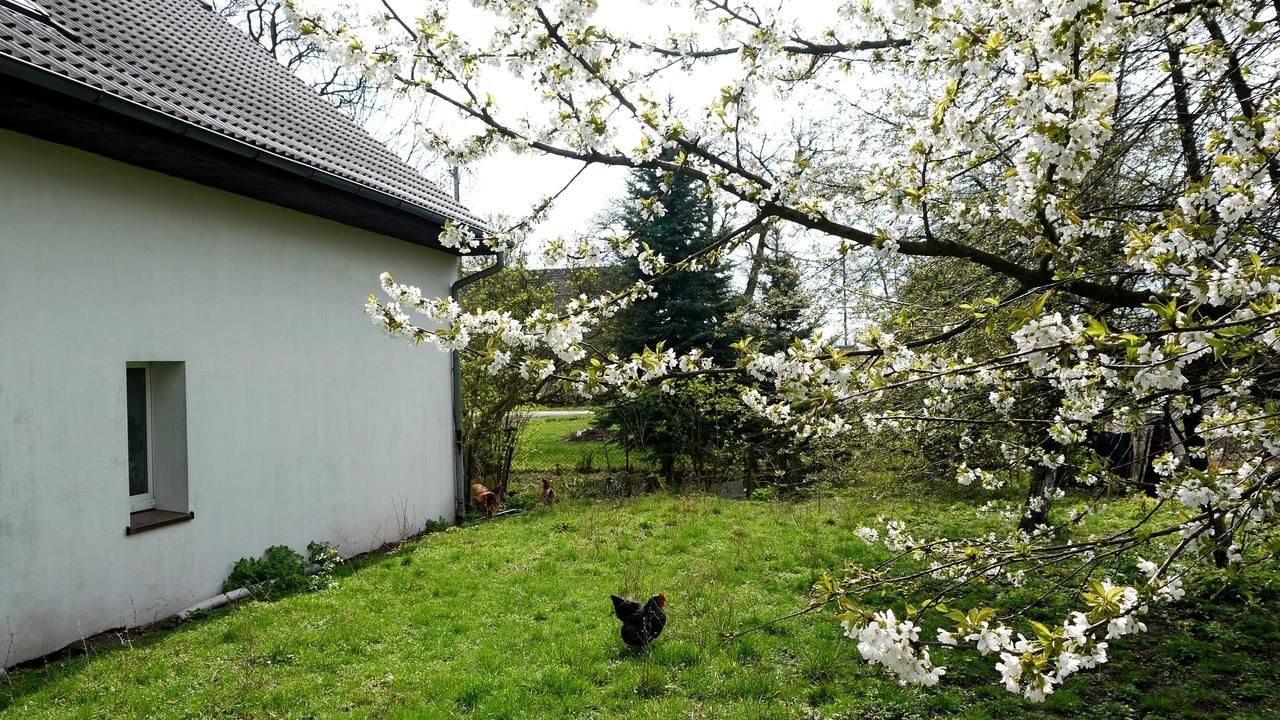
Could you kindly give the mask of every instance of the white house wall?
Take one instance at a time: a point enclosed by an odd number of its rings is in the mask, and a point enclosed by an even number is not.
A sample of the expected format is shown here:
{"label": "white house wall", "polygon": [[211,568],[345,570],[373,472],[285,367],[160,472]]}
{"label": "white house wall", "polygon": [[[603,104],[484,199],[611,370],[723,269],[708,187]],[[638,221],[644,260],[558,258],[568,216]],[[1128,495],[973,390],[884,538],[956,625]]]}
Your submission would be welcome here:
{"label": "white house wall", "polygon": [[[371,549],[453,512],[448,355],[387,339],[361,312],[382,270],[441,295],[454,276],[455,260],[442,253],[6,131],[0,131],[0,667],[48,652],[108,628],[147,624],[216,594],[235,560],[283,543],[304,553],[309,540],[332,540],[344,554]],[[128,536],[125,366],[134,361],[185,362],[189,521]]]}

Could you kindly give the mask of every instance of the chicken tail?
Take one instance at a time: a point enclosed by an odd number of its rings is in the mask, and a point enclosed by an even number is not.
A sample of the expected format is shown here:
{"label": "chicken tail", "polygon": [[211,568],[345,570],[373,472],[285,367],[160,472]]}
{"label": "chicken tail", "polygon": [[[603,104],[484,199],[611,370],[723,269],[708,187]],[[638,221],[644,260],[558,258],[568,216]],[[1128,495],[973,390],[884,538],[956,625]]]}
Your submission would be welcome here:
{"label": "chicken tail", "polygon": [[616,617],[621,620],[626,621],[634,617],[643,610],[643,606],[632,600],[615,595],[611,595]]}

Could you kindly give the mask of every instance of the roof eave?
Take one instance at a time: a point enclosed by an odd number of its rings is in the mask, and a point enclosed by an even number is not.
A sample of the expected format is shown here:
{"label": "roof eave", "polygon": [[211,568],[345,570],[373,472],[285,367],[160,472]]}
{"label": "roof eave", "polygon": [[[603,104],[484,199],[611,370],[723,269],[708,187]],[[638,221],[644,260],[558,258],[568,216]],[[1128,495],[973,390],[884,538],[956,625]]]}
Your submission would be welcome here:
{"label": "roof eave", "polygon": [[[241,157],[420,218],[441,226],[447,221],[462,222],[481,234],[488,230],[363,184],[171,116],[167,114],[5,54],[0,54],[0,75],[4,75],[71,99],[80,101],[189,139],[212,148],[233,154]],[[436,238],[429,238],[424,244],[447,253],[458,255],[470,254],[441,246]]]}

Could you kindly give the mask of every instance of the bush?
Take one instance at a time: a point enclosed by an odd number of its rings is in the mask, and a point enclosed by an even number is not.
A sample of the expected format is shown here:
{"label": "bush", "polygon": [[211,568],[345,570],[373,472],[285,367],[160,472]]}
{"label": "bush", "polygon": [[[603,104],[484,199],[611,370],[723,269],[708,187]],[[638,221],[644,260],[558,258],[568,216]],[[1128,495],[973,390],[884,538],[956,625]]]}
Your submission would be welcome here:
{"label": "bush", "polygon": [[268,548],[261,558],[242,558],[236,561],[231,573],[223,584],[223,591],[227,592],[239,588],[259,587],[269,594],[283,594],[307,587],[307,579],[305,572],[308,566],[306,560],[298,553],[285,545],[276,545]]}
{"label": "bush", "polygon": [[423,534],[429,534],[438,532],[442,532],[452,527],[455,524],[443,517],[437,519],[427,520],[424,526]]}
{"label": "bush", "polygon": [[724,378],[697,378],[674,384],[668,393],[656,388],[645,389],[634,398],[596,412],[594,423],[599,428],[617,428],[617,440],[628,453],[637,452],[660,465],[662,478],[669,483],[679,483],[675,470],[678,465],[687,465],[700,478],[710,470],[731,467],[741,451],[741,438],[747,429],[738,397],[744,388],[732,380]]}
{"label": "bush", "polygon": [[308,584],[311,590],[317,590],[334,588],[338,585],[331,575],[333,571],[342,561],[342,557],[331,543],[312,541],[307,545],[309,562],[314,566],[318,566],[318,570],[308,578]]}

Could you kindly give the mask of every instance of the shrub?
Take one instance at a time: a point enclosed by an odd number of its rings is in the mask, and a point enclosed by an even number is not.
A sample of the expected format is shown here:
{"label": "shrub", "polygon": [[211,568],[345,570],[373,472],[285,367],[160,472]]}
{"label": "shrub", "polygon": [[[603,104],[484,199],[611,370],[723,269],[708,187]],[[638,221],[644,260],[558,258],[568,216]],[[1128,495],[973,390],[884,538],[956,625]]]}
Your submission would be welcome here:
{"label": "shrub", "polygon": [[242,558],[236,561],[230,574],[223,584],[223,591],[227,592],[242,587],[259,587],[268,594],[283,594],[303,588],[308,584],[305,572],[308,566],[305,559],[297,552],[284,545],[276,545],[268,548],[261,558]]}
{"label": "shrub", "polygon": [[424,527],[423,533],[428,534],[445,531],[454,525],[452,522],[442,516],[441,518],[427,520]]}
{"label": "shrub", "polygon": [[342,557],[332,543],[312,541],[307,546],[309,560],[313,566],[318,566],[318,570],[308,579],[308,584],[311,590],[329,589],[338,586],[332,575],[333,571],[342,561]]}
{"label": "shrub", "polygon": [[729,467],[740,453],[740,437],[749,431],[737,398],[743,387],[727,378],[698,378],[675,384],[667,391],[647,387],[635,397],[598,410],[593,421],[598,428],[617,428],[617,440],[627,453],[638,452],[660,465],[661,478],[670,484],[680,484],[675,472],[677,465],[688,465],[695,477],[703,478],[717,468]]}

